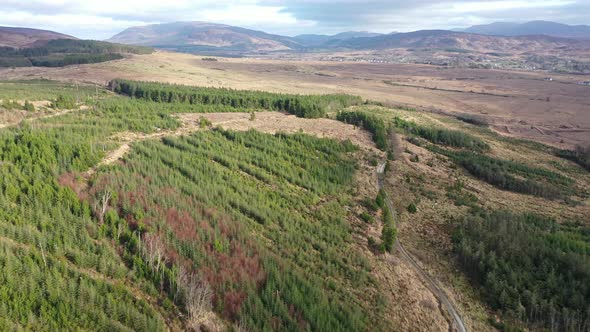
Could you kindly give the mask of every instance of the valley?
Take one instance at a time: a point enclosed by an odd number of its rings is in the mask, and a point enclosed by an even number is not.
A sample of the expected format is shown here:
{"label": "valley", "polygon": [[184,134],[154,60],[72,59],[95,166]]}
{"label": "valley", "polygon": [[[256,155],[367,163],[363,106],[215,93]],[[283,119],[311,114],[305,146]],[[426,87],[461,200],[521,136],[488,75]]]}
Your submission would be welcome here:
{"label": "valley", "polygon": [[[179,22],[128,28],[106,42],[90,41],[42,30],[6,30],[23,36],[6,39],[7,50],[31,65],[0,67],[0,330],[233,331],[587,331],[590,326],[590,87],[580,83],[590,81],[584,66],[530,68],[525,56],[585,59],[587,52],[584,28],[539,22],[472,27],[482,34],[436,30],[386,34],[359,32],[288,37],[227,25],[202,22]],[[47,51],[56,65],[35,65],[31,49]],[[536,37],[510,33],[533,28],[547,33]],[[67,63],[73,54],[82,54],[82,61]],[[501,58],[503,65],[493,65],[489,58]],[[513,55],[488,54],[501,50]]]}

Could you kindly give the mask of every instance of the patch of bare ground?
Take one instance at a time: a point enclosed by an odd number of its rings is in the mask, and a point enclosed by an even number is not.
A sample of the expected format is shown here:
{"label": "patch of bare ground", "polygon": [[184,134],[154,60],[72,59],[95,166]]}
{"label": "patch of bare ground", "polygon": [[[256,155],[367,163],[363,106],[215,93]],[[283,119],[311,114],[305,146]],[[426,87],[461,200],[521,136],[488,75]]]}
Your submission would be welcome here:
{"label": "patch of bare ground", "polygon": [[202,117],[207,118],[213,125],[232,130],[243,131],[253,129],[267,133],[275,133],[279,132],[290,133],[302,132],[320,137],[332,138],[342,140],[348,140],[362,148],[372,151],[377,154],[382,154],[375,146],[369,134],[365,131],[357,127],[334,120],[328,119],[309,119],[299,118],[293,115],[276,112],[255,112],[253,120],[250,113],[211,113],[195,114],[191,113],[179,114],[176,116],[181,119],[185,125],[194,127],[198,125]]}
{"label": "patch of bare ground", "polygon": [[[15,110],[8,110],[0,107],[0,128],[14,126],[25,120],[37,120],[55,117],[76,111],[82,111],[88,109],[88,106],[82,105],[75,109],[63,109],[57,110],[50,107],[51,101],[43,101],[30,101],[35,107],[35,111]],[[24,101],[17,101],[22,105],[24,105]]]}

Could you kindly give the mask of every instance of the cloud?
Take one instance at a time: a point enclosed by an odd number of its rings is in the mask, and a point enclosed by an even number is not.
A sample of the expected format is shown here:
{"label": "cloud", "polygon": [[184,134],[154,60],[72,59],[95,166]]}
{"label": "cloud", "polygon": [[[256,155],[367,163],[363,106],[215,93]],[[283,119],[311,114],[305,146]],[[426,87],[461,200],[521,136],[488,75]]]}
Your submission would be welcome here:
{"label": "cloud", "polygon": [[334,33],[350,30],[364,30],[381,32],[404,31],[423,29],[444,29],[500,21],[552,20],[572,24],[586,24],[590,6],[586,0],[544,0],[539,1],[519,0],[412,0],[260,0],[111,0],[91,1],[69,0],[2,0],[0,11],[0,25],[27,26],[54,30],[84,38],[105,39],[129,26],[178,21],[207,21],[263,30],[268,32],[293,35],[300,33]]}
{"label": "cloud", "polygon": [[583,0],[547,0],[541,1],[519,0],[497,0],[493,1],[475,0],[347,0],[340,1],[319,0],[266,0],[266,4],[284,7],[285,12],[290,13],[300,19],[316,21],[318,28],[336,31],[359,29],[383,32],[441,28],[465,27],[475,24],[489,23],[493,21],[517,21],[521,22],[540,19],[560,21],[564,23],[581,23],[587,21],[588,10],[582,10]]}

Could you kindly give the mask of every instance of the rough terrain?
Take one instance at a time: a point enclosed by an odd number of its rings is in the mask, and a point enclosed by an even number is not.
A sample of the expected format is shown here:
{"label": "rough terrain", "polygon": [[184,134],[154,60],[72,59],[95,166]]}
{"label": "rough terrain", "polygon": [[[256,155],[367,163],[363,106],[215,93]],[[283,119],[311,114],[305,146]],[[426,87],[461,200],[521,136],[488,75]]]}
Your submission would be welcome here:
{"label": "rough terrain", "polygon": [[481,117],[499,132],[509,135],[526,138],[564,147],[590,142],[590,87],[578,84],[583,81],[590,81],[590,75],[571,75],[534,72],[452,68],[427,65],[281,60],[220,58],[216,61],[205,61],[199,56],[166,52],[157,52],[151,55],[141,55],[106,63],[58,68],[32,68],[0,69],[0,76],[7,79],[51,78],[66,81],[91,82],[105,85],[110,79],[119,78],[170,82],[192,85],[225,87],[295,93],[349,93],[393,105],[404,105],[436,112],[455,115],[470,114]]}

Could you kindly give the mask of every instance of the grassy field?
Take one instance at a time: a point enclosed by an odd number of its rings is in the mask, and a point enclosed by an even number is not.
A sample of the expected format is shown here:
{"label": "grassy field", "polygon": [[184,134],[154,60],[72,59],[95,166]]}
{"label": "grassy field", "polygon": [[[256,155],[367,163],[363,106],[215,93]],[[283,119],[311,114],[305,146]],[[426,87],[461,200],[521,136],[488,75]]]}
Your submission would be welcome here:
{"label": "grassy field", "polygon": [[[220,58],[216,61],[203,61],[201,56],[164,52],[157,52],[150,55],[135,56],[119,61],[59,69],[32,69],[0,70],[0,75],[11,79],[50,78],[65,81],[92,82],[106,85],[111,79],[120,78],[176,83],[206,87],[217,87],[287,93],[317,94],[346,93],[392,105],[402,105],[455,116],[473,115],[483,118],[495,130],[507,136],[531,139],[563,147],[571,147],[576,144],[588,143],[590,119],[587,115],[588,87],[580,86],[577,82],[590,80],[589,77],[553,74],[553,81],[544,81],[546,73],[496,70],[447,68],[437,66],[405,64],[383,64],[347,62],[296,61],[255,59],[232,59]],[[385,82],[397,83],[392,85]]]}

